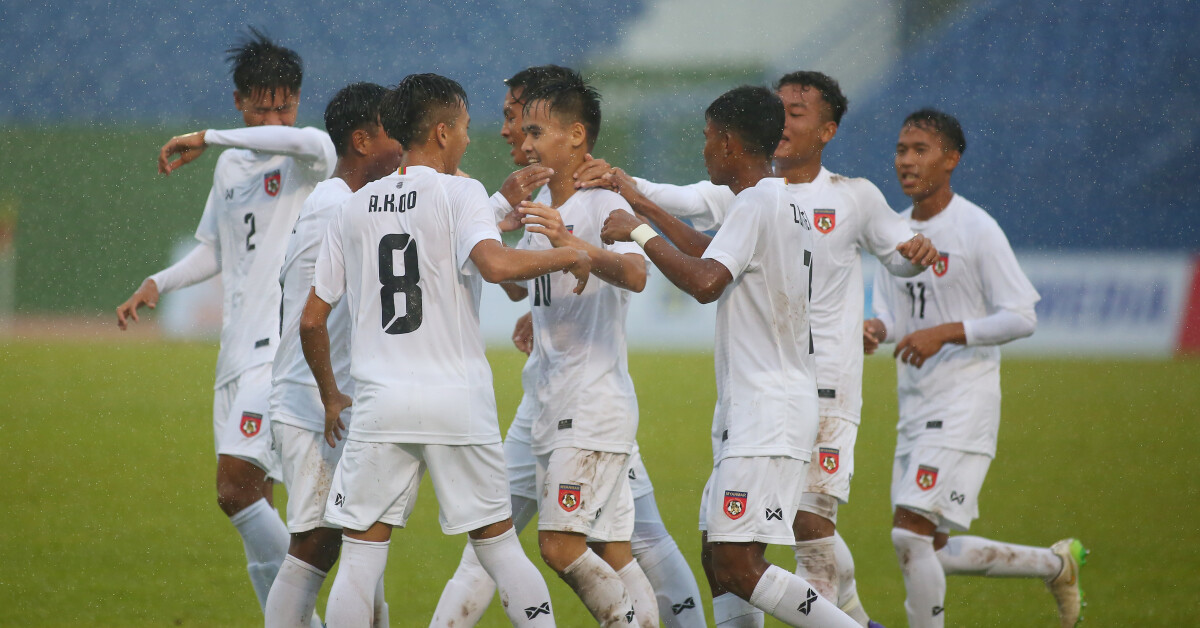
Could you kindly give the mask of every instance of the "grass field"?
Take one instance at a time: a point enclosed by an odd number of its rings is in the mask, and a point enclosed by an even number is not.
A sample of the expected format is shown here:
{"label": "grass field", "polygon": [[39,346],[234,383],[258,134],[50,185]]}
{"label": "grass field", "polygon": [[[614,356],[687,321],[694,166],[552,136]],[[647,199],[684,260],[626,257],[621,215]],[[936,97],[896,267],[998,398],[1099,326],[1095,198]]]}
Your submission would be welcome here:
{"label": "grass field", "polygon": [[[0,342],[0,393],[6,417],[0,455],[5,494],[0,512],[0,626],[255,626],[262,620],[247,579],[240,542],[214,502],[210,409],[214,345],[158,342]],[[1079,535],[1094,551],[1083,578],[1088,595],[1087,627],[1197,625],[1193,608],[1200,580],[1200,484],[1194,477],[1200,439],[1200,362],[1007,361],[1004,366],[1004,420],[999,455],[991,469],[974,533],[1015,542],[1046,545],[1066,535]],[[641,445],[667,525],[697,569],[696,505],[711,462],[707,435],[714,396],[710,356],[702,354],[638,354],[629,360],[642,405]],[[866,608],[886,626],[903,626],[903,589],[888,533],[890,510],[887,498],[895,410],[893,366],[885,359],[867,364],[865,416],[852,503],[842,511],[840,526],[856,556],[859,587]],[[440,534],[432,491],[426,486],[410,528],[394,535],[386,581],[394,626],[424,626],[466,540]],[[947,624],[963,626],[1057,626],[1052,599],[1039,582],[955,577],[949,584]],[[492,352],[503,425],[508,422],[519,398],[519,357],[512,351]],[[590,618],[565,585],[547,572],[559,626],[590,626]],[[503,615],[493,607],[481,625],[506,625]],[[789,569],[794,565],[789,553],[775,548],[772,558]],[[529,530],[522,538],[532,555],[534,536]]]}

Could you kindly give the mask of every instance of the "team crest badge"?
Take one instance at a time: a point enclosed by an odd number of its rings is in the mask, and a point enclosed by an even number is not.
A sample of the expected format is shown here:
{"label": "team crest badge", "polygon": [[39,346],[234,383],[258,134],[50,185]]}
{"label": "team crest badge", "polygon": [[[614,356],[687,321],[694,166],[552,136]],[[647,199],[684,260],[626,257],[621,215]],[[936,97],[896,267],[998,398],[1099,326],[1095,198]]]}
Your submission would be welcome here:
{"label": "team crest badge", "polygon": [[922,491],[927,491],[933,488],[936,484],[938,472],[937,468],[924,465],[920,465],[916,477],[916,483]]}
{"label": "team crest badge", "polygon": [[839,469],[839,450],[832,448],[819,448],[819,465],[827,474],[833,474]]}
{"label": "team crest badge", "polygon": [[560,484],[558,498],[558,502],[565,512],[572,512],[578,508],[580,504],[580,500],[581,486],[577,484]]}
{"label": "team crest badge", "polygon": [[264,175],[264,188],[267,194],[273,197],[278,195],[281,187],[281,170],[275,170]]}
{"label": "team crest badge", "polygon": [[814,213],[815,225],[818,231],[826,235],[835,228],[836,222],[836,211],[833,209],[814,209]]}
{"label": "team crest badge", "polygon": [[945,275],[948,269],[949,253],[939,252],[939,256],[933,266],[933,272],[937,277],[941,277]]}
{"label": "team crest badge", "polygon": [[731,519],[735,520],[740,518],[746,510],[747,496],[747,492],[729,491],[725,491],[724,498],[723,509],[726,515]]}
{"label": "team crest badge", "polygon": [[245,437],[251,438],[257,435],[261,429],[262,415],[257,413],[244,412],[241,418],[240,429]]}

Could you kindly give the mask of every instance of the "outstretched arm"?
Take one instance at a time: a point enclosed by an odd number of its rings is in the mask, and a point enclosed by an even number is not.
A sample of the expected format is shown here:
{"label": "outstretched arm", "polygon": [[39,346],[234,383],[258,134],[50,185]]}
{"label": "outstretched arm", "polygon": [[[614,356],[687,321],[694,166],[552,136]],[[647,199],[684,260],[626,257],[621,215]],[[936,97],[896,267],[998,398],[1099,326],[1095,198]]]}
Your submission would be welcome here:
{"label": "outstretched arm", "polygon": [[180,261],[144,280],[140,287],[123,303],[116,310],[119,329],[127,330],[127,319],[138,322],[137,310],[144,305],[154,310],[161,295],[201,282],[217,274],[221,268],[218,254],[214,245],[206,242],[201,242]]}
{"label": "outstretched arm", "polygon": [[[286,155],[298,159],[331,161],[331,156],[335,159],[332,144],[327,135],[316,129],[270,125],[226,130],[204,130],[171,138],[160,150],[158,161],[159,173],[166,175],[198,158],[209,145],[253,150],[268,153]],[[172,161],[173,156],[179,157]]]}
{"label": "outstretched arm", "polygon": [[591,270],[591,259],[585,251],[572,248],[558,248],[542,251],[530,251],[507,248],[498,240],[487,239],[480,242],[474,246],[470,254],[470,258],[487,282],[496,283],[527,280],[556,271],[570,272],[577,280],[576,294],[582,293]]}
{"label": "outstretched arm", "polygon": [[620,241],[637,241],[643,248],[650,259],[672,283],[701,303],[709,303],[718,299],[733,279],[732,275],[724,264],[715,260],[696,257],[686,254],[651,232],[642,231],[635,234],[639,227],[650,229],[648,225],[622,209],[611,213],[603,225],[602,238],[605,242]]}

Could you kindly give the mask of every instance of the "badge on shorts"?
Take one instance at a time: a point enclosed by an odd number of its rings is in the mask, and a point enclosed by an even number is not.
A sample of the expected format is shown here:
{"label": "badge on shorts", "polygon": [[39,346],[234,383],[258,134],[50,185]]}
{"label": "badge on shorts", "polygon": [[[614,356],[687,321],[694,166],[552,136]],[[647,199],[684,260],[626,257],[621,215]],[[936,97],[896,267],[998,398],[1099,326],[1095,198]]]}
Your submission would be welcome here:
{"label": "badge on shorts", "polygon": [[950,254],[939,251],[939,256],[933,266],[933,272],[937,277],[941,277],[945,275],[948,269],[949,255]]}
{"label": "badge on shorts", "polygon": [[747,492],[729,491],[725,491],[723,507],[725,514],[731,519],[735,520],[740,518],[746,510],[747,496]]}
{"label": "badge on shorts", "polygon": [[924,465],[920,465],[916,477],[916,484],[922,491],[927,491],[933,488],[936,484],[938,472],[937,468]]}
{"label": "badge on shorts", "polygon": [[580,498],[581,486],[577,484],[560,484],[559,488],[558,501],[563,510],[567,512],[571,512],[577,509],[580,503]]}
{"label": "badge on shorts", "polygon": [[257,435],[260,431],[262,419],[262,414],[244,412],[241,418],[240,429],[245,437],[251,438]]}
{"label": "badge on shorts", "polygon": [[814,213],[815,225],[818,231],[826,235],[835,228],[836,220],[836,211],[833,209],[814,209]]}
{"label": "badge on shorts", "polygon": [[278,195],[281,185],[281,170],[274,170],[264,175],[264,187],[265,191],[268,195],[273,197]]}
{"label": "badge on shorts", "polygon": [[819,448],[819,465],[827,474],[833,474],[839,469],[839,450],[832,448]]}

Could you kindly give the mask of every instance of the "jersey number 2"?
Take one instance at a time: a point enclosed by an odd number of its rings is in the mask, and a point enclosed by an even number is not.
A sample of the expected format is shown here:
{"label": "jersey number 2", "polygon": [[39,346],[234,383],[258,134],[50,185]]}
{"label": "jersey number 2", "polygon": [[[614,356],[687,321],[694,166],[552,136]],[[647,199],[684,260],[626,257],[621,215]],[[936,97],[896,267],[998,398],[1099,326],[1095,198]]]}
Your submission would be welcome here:
{"label": "jersey number 2", "polygon": [[[387,234],[381,239],[378,247],[380,292],[382,311],[382,325],[385,332],[394,335],[410,333],[419,328],[422,322],[422,305],[418,263],[417,244],[409,234]],[[395,252],[403,250],[403,274],[396,276],[393,261]],[[397,293],[404,294],[405,310],[404,316],[396,317],[396,297]]]}

